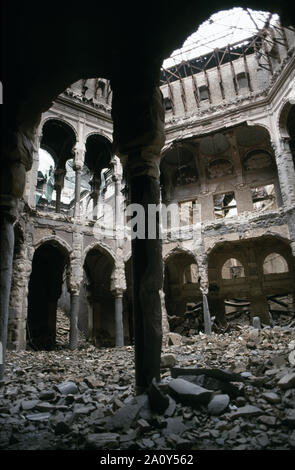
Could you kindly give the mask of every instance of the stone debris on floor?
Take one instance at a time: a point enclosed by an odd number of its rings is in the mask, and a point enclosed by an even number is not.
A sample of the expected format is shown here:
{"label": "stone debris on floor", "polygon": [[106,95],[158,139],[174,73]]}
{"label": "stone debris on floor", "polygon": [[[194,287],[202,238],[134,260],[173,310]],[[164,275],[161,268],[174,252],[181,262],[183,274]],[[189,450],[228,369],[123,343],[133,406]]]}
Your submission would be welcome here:
{"label": "stone debris on floor", "polygon": [[287,326],[264,327],[258,331],[251,326],[237,326],[226,333],[207,335],[201,333],[190,337],[177,336],[168,346],[163,347],[161,366],[161,381],[158,385],[154,380],[147,394],[135,396],[134,383],[134,351],[132,346],[116,348],[98,348],[83,342],[77,351],[71,351],[65,347],[55,351],[8,351],[6,378],[0,387],[0,449],[21,450],[91,449],[208,450],[220,449],[235,450],[295,449],[295,369],[291,353],[295,350],[295,328]]}

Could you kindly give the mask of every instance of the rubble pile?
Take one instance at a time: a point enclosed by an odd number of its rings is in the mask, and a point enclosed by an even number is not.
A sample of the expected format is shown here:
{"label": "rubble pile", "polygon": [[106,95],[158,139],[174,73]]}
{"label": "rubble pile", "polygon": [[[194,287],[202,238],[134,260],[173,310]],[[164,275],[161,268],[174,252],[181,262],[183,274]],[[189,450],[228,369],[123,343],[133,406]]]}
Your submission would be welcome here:
{"label": "rubble pile", "polygon": [[6,380],[0,385],[0,449],[22,450],[89,449],[190,449],[221,449],[240,450],[295,449],[295,328],[280,327],[256,329],[249,326],[237,327],[224,334],[205,335],[201,333],[188,338],[173,333],[169,335],[168,346],[163,347],[161,364],[162,376],[159,385],[154,380],[147,393],[135,396],[134,381],[133,346],[114,348],[97,348],[88,344],[74,352],[67,349],[48,352],[38,351],[8,352]]}
{"label": "rubble pile", "polygon": [[175,315],[167,316],[169,322],[169,326],[171,331],[184,336],[189,336],[197,334],[200,331],[204,331],[203,308],[203,301],[196,304],[190,303],[187,304],[187,308],[184,314],[180,315]]}

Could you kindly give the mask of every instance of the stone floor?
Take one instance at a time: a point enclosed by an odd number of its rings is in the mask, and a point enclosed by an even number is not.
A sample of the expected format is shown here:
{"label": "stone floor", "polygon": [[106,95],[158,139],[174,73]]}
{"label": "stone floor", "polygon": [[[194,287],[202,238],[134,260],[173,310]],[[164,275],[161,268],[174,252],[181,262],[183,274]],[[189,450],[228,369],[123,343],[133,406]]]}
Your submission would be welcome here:
{"label": "stone floor", "polygon": [[56,351],[48,352],[40,351],[8,352],[6,381],[0,386],[0,449],[25,450],[90,449],[211,450],[219,449],[240,450],[295,449],[295,327],[277,326],[260,330],[244,325],[234,325],[226,334],[199,335],[188,338],[176,338],[180,344],[163,347],[161,394],[169,397],[169,406],[163,413],[151,411],[147,395],[134,396],[133,346],[114,348],[96,348],[83,342],[77,351],[72,352],[63,345]]}

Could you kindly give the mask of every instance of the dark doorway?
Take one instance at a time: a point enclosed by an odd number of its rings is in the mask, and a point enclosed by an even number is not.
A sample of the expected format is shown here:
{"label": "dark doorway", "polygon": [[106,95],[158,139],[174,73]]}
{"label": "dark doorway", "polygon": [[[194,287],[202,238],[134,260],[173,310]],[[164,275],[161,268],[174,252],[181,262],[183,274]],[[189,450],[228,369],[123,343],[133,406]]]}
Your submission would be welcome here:
{"label": "dark doorway", "polygon": [[58,300],[62,292],[63,275],[68,260],[66,255],[58,245],[48,242],[40,246],[35,252],[32,265],[32,271],[29,282],[28,305],[27,332],[27,345],[36,350],[51,350],[55,348],[56,344],[56,313]]}

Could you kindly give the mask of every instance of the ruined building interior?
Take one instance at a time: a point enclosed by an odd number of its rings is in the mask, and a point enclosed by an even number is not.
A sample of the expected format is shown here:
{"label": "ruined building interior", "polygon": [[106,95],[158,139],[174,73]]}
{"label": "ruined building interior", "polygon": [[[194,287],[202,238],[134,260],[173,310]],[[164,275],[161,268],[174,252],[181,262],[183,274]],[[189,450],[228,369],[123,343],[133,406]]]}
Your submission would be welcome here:
{"label": "ruined building interior", "polygon": [[[103,47],[104,26],[96,39],[92,31],[78,44],[74,29],[86,28],[85,17],[61,7],[58,20],[46,9],[50,19],[40,18],[30,5],[13,26],[18,32],[3,57],[9,65],[3,79],[3,143],[1,181],[1,308],[0,449],[240,449],[295,449],[295,96],[295,23],[286,2],[248,2],[244,9],[236,2],[213,2],[197,11],[192,1],[179,13],[175,2],[160,2],[157,21],[147,5],[147,25],[137,18],[134,26],[125,11],[115,12],[114,37]],[[139,204],[147,210],[149,203],[160,207],[157,228],[162,236],[129,238],[130,204]],[[42,54],[34,36],[50,23],[60,29],[66,16],[75,54],[68,50],[68,34],[45,40]],[[244,349],[242,357],[266,350],[267,367],[255,357],[232,367],[234,358],[219,363],[215,354],[226,357],[240,340]],[[12,6],[5,5],[4,34],[11,39]],[[96,3],[94,9],[103,16],[114,14],[115,7]],[[49,69],[42,58],[51,49],[64,52],[55,56]],[[23,22],[38,19],[37,30],[24,34]],[[34,383],[26,378],[35,364],[41,378]],[[123,40],[120,13],[131,28]],[[35,74],[20,70],[26,62],[26,71],[35,60],[39,68]],[[18,60],[12,66],[8,55],[22,47]],[[85,368],[86,380],[74,377]],[[106,386],[109,396],[103,401],[100,394]],[[258,420],[253,429],[246,418]],[[86,18],[91,30],[96,19]],[[258,386],[256,398],[248,392]],[[174,207],[175,222],[167,207]],[[190,35],[202,24],[198,36]],[[136,37],[149,38],[137,44]],[[67,361],[74,368],[67,373]],[[207,360],[199,359],[209,350]],[[28,441],[34,436],[36,446]]]}

